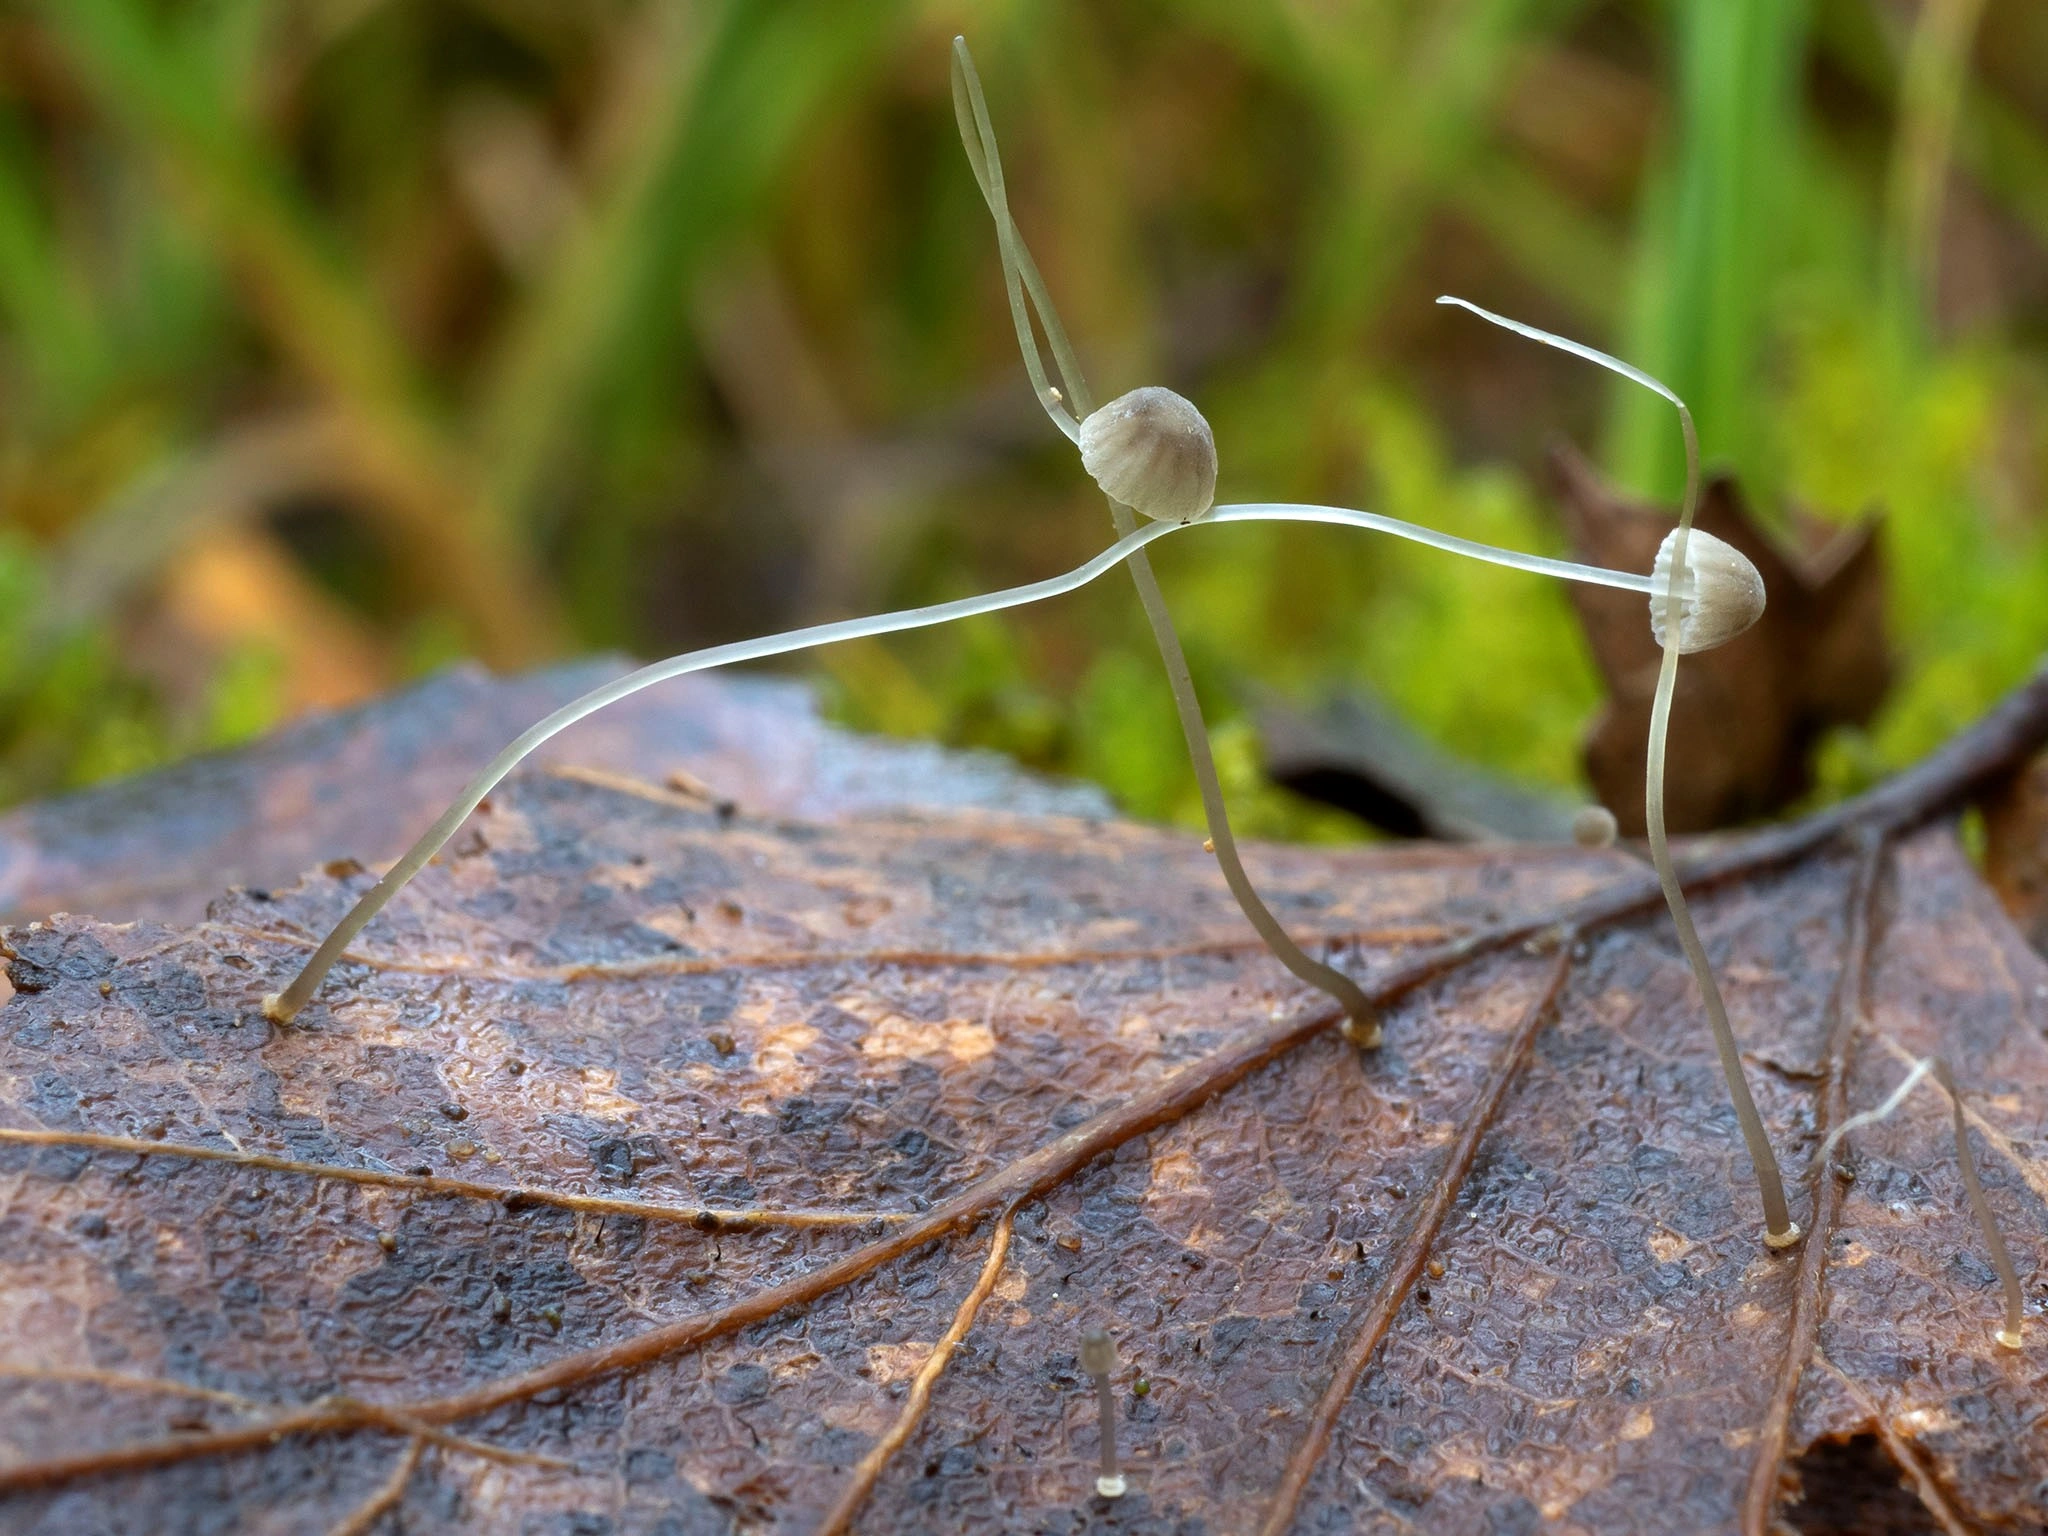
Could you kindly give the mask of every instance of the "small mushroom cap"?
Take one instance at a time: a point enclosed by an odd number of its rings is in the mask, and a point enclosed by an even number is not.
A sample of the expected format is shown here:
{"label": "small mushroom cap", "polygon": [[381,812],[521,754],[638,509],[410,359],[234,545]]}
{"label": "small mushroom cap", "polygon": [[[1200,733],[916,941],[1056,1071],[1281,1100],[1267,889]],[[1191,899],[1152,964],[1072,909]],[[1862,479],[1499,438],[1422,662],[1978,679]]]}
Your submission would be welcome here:
{"label": "small mushroom cap", "polygon": [[1080,425],[1079,445],[1085,469],[1110,497],[1155,520],[1188,522],[1201,515],[1213,504],[1218,460],[1211,428],[1196,407],[1182,396],[1162,387],[1150,386],[1134,390],[1093,411]]}
{"label": "small mushroom cap", "polygon": [[1116,1368],[1116,1347],[1111,1337],[1105,1330],[1089,1329],[1081,1335],[1080,1360],[1084,1371],[1091,1376],[1107,1375]]}
{"label": "small mushroom cap", "polygon": [[1618,823],[1612,812],[1602,805],[1587,805],[1576,812],[1572,820],[1571,829],[1574,842],[1585,848],[1604,848],[1612,845],[1618,836]]}
{"label": "small mushroom cap", "polygon": [[[1766,597],[1764,583],[1755,566],[1733,546],[1714,536],[1693,528],[1688,535],[1685,560],[1691,581],[1681,586],[1680,652],[1690,654],[1715,648],[1747,630],[1764,612]],[[1675,529],[1660,545],[1653,569],[1654,590],[1649,600],[1652,632],[1659,646],[1665,643],[1664,612],[1677,533]]]}

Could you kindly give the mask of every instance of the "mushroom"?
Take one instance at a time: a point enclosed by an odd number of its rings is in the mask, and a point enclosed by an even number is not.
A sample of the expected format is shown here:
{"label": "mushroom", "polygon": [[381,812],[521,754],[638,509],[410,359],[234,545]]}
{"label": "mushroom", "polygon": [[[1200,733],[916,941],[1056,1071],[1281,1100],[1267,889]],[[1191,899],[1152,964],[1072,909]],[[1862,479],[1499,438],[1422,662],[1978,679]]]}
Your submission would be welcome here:
{"label": "mushroom", "polygon": [[[1080,448],[1084,467],[1108,495],[1113,525],[1121,538],[1135,530],[1133,509],[1155,519],[1188,521],[1206,510],[1213,498],[1217,462],[1213,437],[1199,411],[1181,396],[1158,386],[1137,389],[1097,409],[1046,285],[1011,216],[997,143],[981,82],[964,38],[955,36],[952,49],[952,87],[958,128],[973,174],[995,221],[1005,285],[1022,359],[1037,397],[1056,427]],[[1261,899],[1239,857],[1202,711],[1177,631],[1148,560],[1139,555],[1130,561],[1131,574],[1166,671],[1209,831],[1208,846],[1244,916],[1276,959],[1298,979],[1319,989],[1345,1008],[1345,1036],[1365,1049],[1379,1046],[1383,1034],[1376,1010],[1351,978],[1304,953]],[[1034,311],[1054,356],[1064,390],[1049,382],[1032,321]]]}
{"label": "mushroom", "polygon": [[[1968,1139],[1966,1120],[1959,1091],[1944,1057],[1934,1056],[1917,1060],[1900,1084],[1876,1107],[1848,1117],[1825,1138],[1813,1161],[1816,1172],[1825,1167],[1832,1151],[1850,1132],[1891,1117],[1929,1073],[1936,1077],[1950,1102],[1957,1159],[1970,1204],[2004,1294],[2003,1324],[1992,1333],[1996,1343],[2009,1350],[2023,1348],[2024,1294],[2016,1267],[1980,1181]],[[1852,1176],[1846,1168],[1837,1171],[1845,1178]]]}
{"label": "mushroom", "polygon": [[1699,488],[1699,449],[1693,417],[1681,397],[1652,376],[1595,348],[1499,315],[1448,294],[1437,302],[1463,308],[1487,321],[1615,372],[1670,401],[1677,409],[1685,445],[1687,477],[1678,525],[1660,548],[1654,568],[1651,603],[1653,632],[1663,649],[1650,726],[1645,793],[1648,840],[1654,866],[1679,939],[1699,986],[1728,1089],[1756,1174],[1765,1220],[1764,1243],[1775,1251],[1790,1248],[1803,1234],[1789,1214],[1779,1167],[1744,1076],[1741,1058],[1712,969],[1696,930],[1670,855],[1666,828],[1664,786],[1668,729],[1679,655],[1720,644],[1751,624],[1763,609],[1763,586],[1753,566],[1728,544],[1692,529]]}
{"label": "mushroom", "polygon": [[[1764,611],[1766,596],[1760,573],[1748,558],[1720,538],[1693,528],[1686,536],[1687,580],[1677,583],[1676,595],[1681,606],[1678,636],[1680,654],[1691,654],[1715,648],[1750,628]],[[1682,531],[1676,529],[1661,543],[1652,572],[1656,590],[1649,601],[1652,635],[1660,646],[1666,644],[1666,614],[1670,605],[1663,597],[1673,589],[1672,572]]]}
{"label": "mushroom", "polygon": [[1100,1469],[1095,1486],[1097,1494],[1106,1499],[1120,1498],[1127,1490],[1126,1480],[1118,1468],[1115,1423],[1115,1406],[1110,1377],[1116,1365],[1117,1351],[1111,1335],[1100,1329],[1091,1329],[1082,1333],[1080,1359],[1083,1370],[1093,1378],[1098,1396],[1100,1439]]}
{"label": "mushroom", "polygon": [[2005,1349],[2018,1351],[2023,1345],[2024,1298],[2017,1271],[1981,1184],[1968,1139],[1965,1116],[1959,1092],[1945,1059],[1939,1057],[1931,1058],[1934,1074],[1949,1097],[1958,1162],[1972,1208],[2004,1293],[2004,1325],[1993,1332],[1995,1341]]}
{"label": "mushroom", "polygon": [[1080,425],[1078,441],[1084,468],[1112,500],[1154,519],[1188,522],[1208,511],[1213,503],[1217,473],[1217,456],[1212,430],[1198,409],[1183,396],[1160,386],[1147,386],[1130,391],[1089,414]]}
{"label": "mushroom", "polygon": [[1605,848],[1613,845],[1618,835],[1618,825],[1614,814],[1603,805],[1587,805],[1574,814],[1571,825],[1571,833],[1575,843],[1584,848]]}

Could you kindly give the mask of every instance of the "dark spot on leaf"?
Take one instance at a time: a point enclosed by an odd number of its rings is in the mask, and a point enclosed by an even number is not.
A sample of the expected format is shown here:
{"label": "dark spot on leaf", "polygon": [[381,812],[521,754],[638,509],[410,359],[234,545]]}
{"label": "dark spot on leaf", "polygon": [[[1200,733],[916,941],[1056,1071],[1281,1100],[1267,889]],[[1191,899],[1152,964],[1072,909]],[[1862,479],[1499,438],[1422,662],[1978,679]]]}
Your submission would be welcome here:
{"label": "dark spot on leaf", "polygon": [[629,1142],[621,1137],[598,1142],[592,1149],[592,1158],[598,1172],[609,1181],[619,1183],[631,1183],[635,1173],[633,1150]]}
{"label": "dark spot on leaf", "polygon": [[1228,1315],[1218,1318],[1208,1331],[1207,1352],[1213,1362],[1220,1364],[1230,1359],[1257,1337],[1263,1326],[1262,1320],[1249,1316]]}
{"label": "dark spot on leaf", "polygon": [[675,1474],[675,1462],[672,1455],[656,1448],[639,1447],[628,1450],[624,1465],[624,1474],[628,1484],[661,1483],[669,1481]]}
{"label": "dark spot on leaf", "polygon": [[1941,1528],[1920,1502],[1907,1472],[1892,1459],[1875,1433],[1861,1433],[1844,1440],[1821,1440],[1790,1461],[1787,1469],[1797,1481],[1801,1497],[1786,1502],[1779,1511],[1780,1518],[1801,1536],[1939,1536]]}
{"label": "dark spot on leaf", "polygon": [[718,1379],[713,1392],[718,1401],[729,1406],[742,1406],[763,1402],[769,1395],[772,1383],[771,1373],[764,1366],[748,1363],[742,1363],[732,1367]]}

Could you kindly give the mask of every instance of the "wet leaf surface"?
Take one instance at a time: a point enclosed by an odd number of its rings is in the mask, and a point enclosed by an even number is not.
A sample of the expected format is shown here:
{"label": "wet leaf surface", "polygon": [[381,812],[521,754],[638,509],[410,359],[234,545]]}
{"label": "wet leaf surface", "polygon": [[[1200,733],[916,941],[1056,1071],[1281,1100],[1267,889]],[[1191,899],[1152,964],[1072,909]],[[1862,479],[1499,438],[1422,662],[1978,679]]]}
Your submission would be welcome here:
{"label": "wet leaf surface", "polygon": [[[391,698],[297,722],[248,749],[195,758],[163,770],[0,814],[0,920],[24,922],[64,909],[109,918],[192,922],[229,885],[289,885],[305,870],[345,857],[375,864],[392,860],[489,756],[538,717],[628,669],[624,661],[600,658],[508,679],[493,679],[474,667],[455,667]],[[854,735],[824,723],[805,685],[787,679],[698,675],[673,681],[580,723],[536,754],[536,761],[625,774],[657,785],[680,784],[709,804],[728,800],[747,812],[821,820],[914,807],[999,806],[1074,814],[1107,813],[1108,801],[1092,786],[1030,776],[999,756]]]}
{"label": "wet leaf surface", "polygon": [[[1933,1088],[1838,1148],[1810,1243],[1772,1257],[1688,972],[1631,856],[1564,849],[1254,850],[1274,910],[1389,996],[1387,1047],[1361,1057],[1245,934],[1215,871],[1191,838],[1108,820],[963,811],[824,823],[721,816],[696,796],[561,770],[519,776],[362,941],[297,1027],[272,1029],[257,1009],[369,877],[320,873],[289,889],[227,895],[190,926],[66,919],[9,932],[13,996],[0,1016],[0,1170],[0,1527],[19,1532],[434,1530],[654,1533],[814,1530],[885,1432],[985,1266],[996,1216],[1016,1200],[1004,1262],[858,1520],[869,1531],[1253,1531],[1299,1465],[1298,1531],[1762,1531],[1786,1477],[1826,1504],[1874,1464],[1908,1483],[1925,1529],[2041,1530],[2048,1463],[2048,1330],[2036,1316],[2017,1355],[1992,1344],[1998,1308]],[[1945,1050],[1969,1098],[1985,1182],[2039,1309],[2048,1261],[2048,975],[1939,824],[1872,851],[1845,838],[1730,851],[1698,911],[1803,1221],[1818,1191],[1805,1170],[1830,1116],[1876,1103],[1923,1051]],[[1095,1396],[1076,1359],[1085,1326],[1117,1336],[1116,1398],[1132,1493],[1094,1498]],[[1612,916],[1560,944],[1553,924],[1590,901]],[[1312,1427],[1335,1379],[1327,1445]]]}

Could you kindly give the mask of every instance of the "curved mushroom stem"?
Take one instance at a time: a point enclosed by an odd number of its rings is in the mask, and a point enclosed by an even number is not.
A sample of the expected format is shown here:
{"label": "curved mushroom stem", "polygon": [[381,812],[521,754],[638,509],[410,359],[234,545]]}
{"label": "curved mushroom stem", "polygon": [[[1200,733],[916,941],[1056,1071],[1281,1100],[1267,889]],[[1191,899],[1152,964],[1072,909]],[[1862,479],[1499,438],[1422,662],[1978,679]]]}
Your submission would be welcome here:
{"label": "curved mushroom stem", "polygon": [[2000,1280],[2004,1296],[2004,1326],[1994,1332],[1995,1341],[2009,1351],[2023,1348],[2024,1296],[2016,1269],[1979,1178],[1968,1140],[1965,1116],[1960,1094],[1945,1059],[1936,1056],[1931,1059],[1934,1073],[1950,1100],[1957,1157],[1972,1209]]}
{"label": "curved mushroom stem", "polygon": [[[952,86],[957,125],[975,178],[994,219],[1008,297],[1024,363],[1038,401],[1061,432],[1078,445],[1079,423],[1093,408],[1071,344],[1053,306],[1048,289],[1011,215],[997,141],[979,77],[963,36],[953,41]],[[1064,397],[1048,380],[1031,317],[1034,309],[1045,331],[1067,392]]]}
{"label": "curved mushroom stem", "polygon": [[1895,1113],[1925,1076],[1932,1074],[1949,1099],[1957,1159],[1973,1214],[2002,1287],[2004,1303],[2003,1324],[1992,1333],[1996,1343],[2009,1350],[2023,1348],[2024,1294],[2018,1272],[1981,1183],[1969,1143],[1965,1113],[1958,1088],[1944,1057],[1932,1056],[1916,1060],[1907,1075],[1877,1107],[1849,1117],[1829,1134],[1814,1157],[1814,1170],[1821,1173],[1835,1147],[1851,1132],[1885,1120]]}
{"label": "curved mushroom stem", "polygon": [[1080,566],[1061,575],[988,594],[874,616],[823,624],[764,638],[703,649],[654,663],[599,687],[560,708],[515,738],[470,781],[445,812],[333,928],[287,988],[264,999],[265,1014],[281,1024],[295,1017],[354,938],[439,851],[489,792],[524,758],[561,731],[610,704],[668,679],[735,663],[772,658],[806,648],[915,629],[1021,606],[1066,594],[1092,582],[1162,537],[1211,524],[1289,521],[1340,525],[1391,533],[1499,563],[1566,578],[1647,591],[1654,590],[1650,577],[1548,560],[1458,540],[1375,514],[1330,507],[1250,505],[1218,508],[1193,524],[1149,522]]}
{"label": "curved mushroom stem", "polygon": [[[953,42],[952,83],[957,122],[969,161],[995,222],[1006,288],[1024,364],[1039,400],[1060,431],[1079,444],[1079,419],[1092,414],[1094,403],[1075,354],[1042,277],[1010,213],[995,132],[978,75],[964,37]],[[1132,578],[1162,659],[1202,802],[1212,853],[1241,911],[1273,955],[1298,979],[1330,995],[1346,1010],[1345,1036],[1362,1047],[1375,1048],[1383,1039],[1378,1014],[1357,984],[1334,967],[1312,959],[1294,942],[1260,897],[1238,854],[1205,723],[1181,642],[1148,559],[1138,554],[1129,561]],[[1043,328],[1065,388],[1064,398],[1048,381],[1032,323],[1033,310]],[[1131,536],[1137,520],[1133,510],[1110,498],[1113,522],[1119,537]]]}
{"label": "curved mushroom stem", "polygon": [[1698,501],[1700,474],[1698,439],[1690,410],[1675,392],[1647,373],[1594,348],[1499,315],[1462,299],[1446,295],[1437,302],[1453,305],[1532,340],[1572,354],[1622,376],[1663,397],[1677,408],[1686,449],[1686,485],[1670,560],[1671,582],[1662,592],[1664,642],[1649,731],[1645,791],[1646,826],[1652,860],[1681,945],[1701,991],[1728,1089],[1757,1177],[1766,1226],[1765,1243],[1773,1249],[1790,1248],[1803,1234],[1789,1215],[1781,1173],[1745,1078],[1740,1055],[1712,969],[1696,930],[1668,848],[1664,787],[1668,731],[1680,654],[1684,594],[1692,576],[1686,561],[1687,544]]}
{"label": "curved mushroom stem", "polygon": [[1936,1058],[1923,1058],[1916,1061],[1906,1076],[1885,1100],[1873,1108],[1850,1116],[1830,1132],[1814,1155],[1810,1171],[1816,1176],[1824,1169],[1832,1152],[1848,1135],[1869,1125],[1883,1122],[1898,1110],[1921,1080],[1933,1070]]}
{"label": "curved mushroom stem", "polygon": [[1700,455],[1690,409],[1665,389],[1678,410],[1685,440],[1687,482],[1671,564],[1672,588],[1663,594],[1665,639],[1649,729],[1645,801],[1647,834],[1653,862],[1677,933],[1702,994],[1732,1102],[1755,1169],[1766,1223],[1764,1242],[1772,1249],[1788,1249],[1801,1238],[1801,1229],[1789,1215],[1781,1173],[1747,1083],[1739,1051],[1708,956],[1699,937],[1670,855],[1666,827],[1664,787],[1669,724],[1681,647],[1682,601],[1677,589],[1687,576],[1686,545],[1697,503]]}

